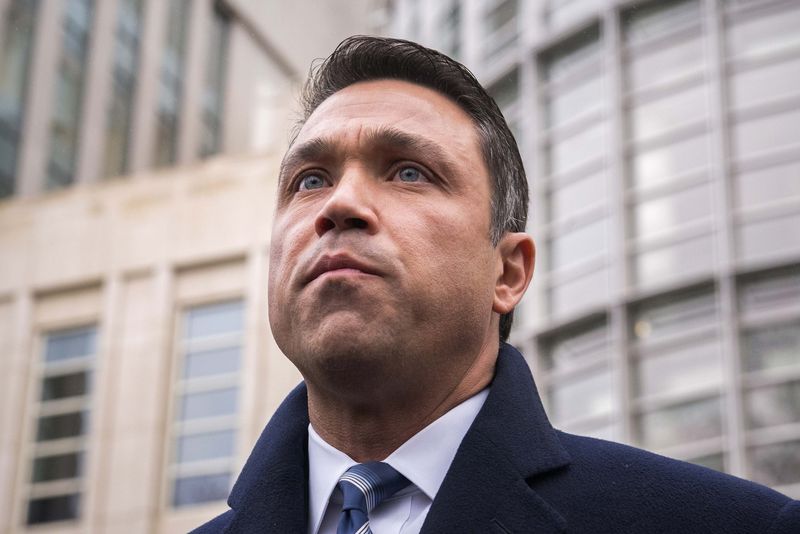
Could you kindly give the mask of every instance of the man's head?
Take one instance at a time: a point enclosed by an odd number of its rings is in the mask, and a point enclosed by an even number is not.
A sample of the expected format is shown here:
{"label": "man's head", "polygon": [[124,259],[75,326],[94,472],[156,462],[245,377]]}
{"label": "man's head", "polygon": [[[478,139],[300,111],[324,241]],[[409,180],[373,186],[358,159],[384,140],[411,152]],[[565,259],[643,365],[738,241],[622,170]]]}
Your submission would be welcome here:
{"label": "man's head", "polygon": [[[393,372],[410,376],[442,372],[443,352],[470,354],[508,335],[512,311],[527,286],[532,271],[533,244],[524,233],[528,187],[515,141],[496,105],[465,67],[438,53],[410,42],[358,36],[347,40],[313,72],[304,92],[304,118],[282,165],[271,253],[270,280],[270,321],[278,344],[308,377],[316,372],[352,374],[385,371],[388,361]],[[470,360],[452,363],[457,372],[465,373]]]}

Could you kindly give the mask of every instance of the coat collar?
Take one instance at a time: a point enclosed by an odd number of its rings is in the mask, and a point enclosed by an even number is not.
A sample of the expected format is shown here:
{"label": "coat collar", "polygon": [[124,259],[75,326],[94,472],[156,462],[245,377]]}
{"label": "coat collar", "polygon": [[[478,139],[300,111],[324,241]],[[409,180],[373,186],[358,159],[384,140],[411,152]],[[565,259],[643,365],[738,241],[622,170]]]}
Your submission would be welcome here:
{"label": "coat collar", "polygon": [[[424,523],[422,533],[451,532],[563,532],[566,527],[565,520],[528,486],[527,479],[567,465],[569,458],[546,417],[529,369],[522,356],[516,349],[504,343],[500,348],[490,394],[461,444]],[[229,504],[236,512],[229,531],[307,532],[308,473],[307,428],[309,424],[306,387],[301,383],[285,400],[264,430],[231,493]]]}

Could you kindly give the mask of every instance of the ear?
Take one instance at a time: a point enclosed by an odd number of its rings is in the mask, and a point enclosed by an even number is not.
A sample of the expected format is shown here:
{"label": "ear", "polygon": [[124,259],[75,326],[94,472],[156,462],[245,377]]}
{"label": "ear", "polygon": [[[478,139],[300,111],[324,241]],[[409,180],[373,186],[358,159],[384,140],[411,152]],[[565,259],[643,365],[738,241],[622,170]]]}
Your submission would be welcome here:
{"label": "ear", "polygon": [[524,294],[532,278],[535,260],[535,245],[533,239],[527,234],[523,232],[508,232],[501,239],[496,248],[497,256],[496,284],[494,292],[493,311],[501,315],[512,311]]}

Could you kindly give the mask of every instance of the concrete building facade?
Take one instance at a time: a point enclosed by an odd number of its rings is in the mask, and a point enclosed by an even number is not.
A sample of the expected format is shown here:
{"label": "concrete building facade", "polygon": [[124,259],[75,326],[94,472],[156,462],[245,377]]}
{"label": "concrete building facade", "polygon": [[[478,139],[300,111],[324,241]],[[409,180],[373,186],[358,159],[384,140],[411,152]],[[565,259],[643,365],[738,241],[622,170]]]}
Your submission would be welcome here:
{"label": "concrete building facade", "polygon": [[266,315],[266,276],[276,175],[295,117],[295,96],[313,58],[327,55],[344,36],[369,31],[367,2],[330,2],[318,7],[252,0],[0,0],[0,425],[0,532],[120,533],[186,532],[223,510],[230,487],[270,414],[301,377],[272,342]]}
{"label": "concrete building facade", "polygon": [[515,131],[530,179],[532,196],[529,230],[538,242],[537,272],[517,316],[512,340],[526,353],[553,423],[564,430],[629,443],[761,482],[796,497],[800,494],[800,129],[800,4],[783,0],[457,0],[446,2],[399,0],[389,7],[387,33],[417,40],[460,58],[492,93]]}

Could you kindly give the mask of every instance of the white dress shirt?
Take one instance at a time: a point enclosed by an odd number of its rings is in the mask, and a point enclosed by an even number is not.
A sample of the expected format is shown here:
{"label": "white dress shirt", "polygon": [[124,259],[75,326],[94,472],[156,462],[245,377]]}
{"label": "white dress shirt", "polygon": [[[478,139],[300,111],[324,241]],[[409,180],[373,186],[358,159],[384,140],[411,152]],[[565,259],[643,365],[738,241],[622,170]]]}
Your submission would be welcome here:
{"label": "white dress shirt", "polygon": [[[384,501],[369,514],[370,528],[374,534],[418,534],[429,510],[463,438],[483,405],[488,394],[487,388],[452,409],[412,437],[391,454],[384,461],[412,482],[408,487]],[[323,440],[309,423],[308,433],[309,471],[309,534],[335,534],[340,516],[342,496],[337,486],[340,477],[357,462]]]}

